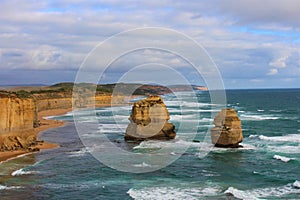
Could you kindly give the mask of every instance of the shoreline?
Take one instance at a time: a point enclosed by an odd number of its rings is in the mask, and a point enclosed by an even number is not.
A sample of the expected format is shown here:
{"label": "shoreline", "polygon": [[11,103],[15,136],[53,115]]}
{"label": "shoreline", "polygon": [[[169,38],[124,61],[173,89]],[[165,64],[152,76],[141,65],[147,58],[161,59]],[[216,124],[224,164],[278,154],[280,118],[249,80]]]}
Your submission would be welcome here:
{"label": "shoreline", "polygon": [[[31,130],[33,135],[34,134],[39,138],[40,133],[47,130],[54,128],[57,128],[63,126],[68,123],[63,121],[48,119],[46,117],[63,115],[73,110],[73,108],[58,108],[60,109],[55,109],[42,111],[38,112],[38,118],[40,125],[32,130]],[[30,152],[27,150],[18,150],[12,151],[0,152],[0,164],[17,158],[21,156],[23,156],[34,153],[38,153],[44,150],[48,149],[59,148],[59,144],[50,143],[43,141],[43,142],[38,144],[34,146],[32,146],[32,148],[36,148],[35,147],[40,149],[40,151]],[[95,105],[95,108],[106,107],[111,106],[115,106],[128,105],[123,103],[117,104],[111,105],[113,104],[102,103],[104,104],[99,104]],[[88,107],[86,108],[82,108],[84,109],[88,109]]]}
{"label": "shoreline", "polygon": [[[57,109],[42,111],[38,113],[38,119],[40,123],[39,127],[33,129],[32,132],[34,134],[39,138],[40,133],[47,130],[60,127],[66,124],[68,122],[58,121],[59,120],[46,119],[43,117],[56,116],[63,115],[73,110],[71,109],[73,108],[68,108],[66,109]],[[44,141],[44,142],[38,144],[34,146],[31,147],[34,148],[38,148],[41,150],[39,151],[33,152],[29,152],[26,150],[20,150],[12,151],[0,152],[0,164],[7,161],[12,160],[21,156],[23,156],[34,153],[37,153],[43,150],[55,148],[58,148],[59,146],[58,144],[50,143]]]}

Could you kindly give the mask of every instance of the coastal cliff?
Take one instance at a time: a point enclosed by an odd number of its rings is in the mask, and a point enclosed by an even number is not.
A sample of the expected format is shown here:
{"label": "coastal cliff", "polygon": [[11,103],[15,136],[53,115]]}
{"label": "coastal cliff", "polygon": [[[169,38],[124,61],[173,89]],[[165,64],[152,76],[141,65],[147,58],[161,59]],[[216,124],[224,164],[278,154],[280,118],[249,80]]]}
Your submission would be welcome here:
{"label": "coastal cliff", "polygon": [[[78,86],[83,92],[78,94],[83,96],[73,99],[73,91],[74,83],[59,83],[51,86],[22,86],[10,88],[0,91],[0,152],[17,150],[28,151],[38,150],[38,148],[32,147],[37,145],[37,133],[46,127],[50,127],[48,121],[42,118],[42,113],[56,111],[60,113],[59,109],[64,109],[64,113],[72,109],[73,104],[77,109],[104,106],[110,106],[112,102],[112,93],[116,84],[97,85],[88,83],[79,83]],[[152,105],[156,97],[152,97],[150,104],[146,104],[138,108],[136,103],[131,118],[131,123],[128,128],[126,139],[132,139],[132,134],[140,134],[141,131],[147,134],[147,130],[153,129],[149,133],[142,138],[171,139],[175,137],[174,126],[172,123],[168,123],[169,114],[162,100],[158,98],[156,104]],[[173,92],[169,88],[162,86],[155,85],[127,84],[122,83],[117,86],[122,89],[113,100],[113,105],[118,105],[128,103],[129,98],[125,92],[133,88],[137,88],[132,95],[159,95]],[[162,126],[158,133],[152,137],[151,135],[156,127],[160,126],[162,122]],[[180,86],[175,86],[172,90],[177,91],[186,90],[186,87]],[[151,117],[143,115],[146,119],[139,119],[139,114],[148,112]],[[56,127],[63,123],[53,122]],[[200,87],[192,87],[197,90],[204,88]],[[152,111],[159,113],[156,117]],[[146,120],[152,120],[149,127],[148,121]]]}
{"label": "coastal cliff", "polygon": [[33,129],[36,123],[37,118],[36,111],[36,105],[34,99],[30,97],[26,98],[20,98],[15,95],[16,94],[1,93],[0,96],[0,106],[1,104],[0,111],[0,133],[14,132],[24,130]]}
{"label": "coastal cliff", "polygon": [[[0,95],[0,131],[0,151],[9,151],[23,149],[29,149],[29,147],[36,144],[36,136],[32,134],[33,128],[37,126],[37,115],[36,106],[34,98],[30,97],[19,97],[15,94],[11,93],[1,92]],[[34,151],[34,148],[29,150]]]}
{"label": "coastal cliff", "polygon": [[[36,147],[32,147],[43,141],[37,141],[37,134],[35,129],[41,125],[45,125],[45,120],[39,118],[39,113],[47,111],[62,109],[72,110],[72,93],[56,92],[48,92],[40,94],[17,93],[1,91],[0,96],[0,152],[20,150],[35,151],[40,150]],[[81,108],[85,108],[93,106],[98,107],[96,106],[110,105],[112,97],[108,94],[102,94],[94,97],[83,98],[79,103]]]}

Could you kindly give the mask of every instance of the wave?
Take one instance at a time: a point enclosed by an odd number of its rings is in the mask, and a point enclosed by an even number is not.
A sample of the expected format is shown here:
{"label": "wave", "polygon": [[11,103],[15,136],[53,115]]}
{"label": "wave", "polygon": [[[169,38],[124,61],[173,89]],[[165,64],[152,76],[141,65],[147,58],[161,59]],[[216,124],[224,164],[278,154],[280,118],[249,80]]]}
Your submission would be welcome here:
{"label": "wave", "polygon": [[149,167],[153,166],[144,162],[140,164],[138,164],[132,165],[135,167]]}
{"label": "wave", "polygon": [[300,181],[296,180],[292,185],[293,185],[293,187],[300,189]]}
{"label": "wave", "polygon": [[[242,143],[240,144],[244,147],[242,148],[222,148],[214,147],[214,145],[210,143],[203,142],[199,142],[187,141],[182,139],[178,139],[175,141],[145,141],[141,142],[138,146],[133,147],[133,149],[158,149],[165,148],[176,149],[180,150],[189,147],[199,148],[199,152],[200,151],[210,152],[208,151],[216,152],[220,152],[237,151],[252,150],[256,149],[256,147],[250,144],[246,144]],[[177,155],[177,152],[172,151],[170,154],[173,155]],[[196,156],[202,154],[196,153],[195,153]]]}
{"label": "wave", "polygon": [[245,114],[241,114],[240,116],[241,120],[255,121],[270,120],[276,120],[280,118],[275,116],[269,115],[255,115]]}
{"label": "wave", "polygon": [[207,196],[213,196],[219,193],[220,192],[220,188],[215,187],[199,188],[185,188],[165,187],[146,187],[148,188],[134,189],[132,188],[127,191],[127,194],[134,199],[143,200],[154,200],[152,199],[161,200],[186,199],[193,200],[202,199]]}
{"label": "wave", "polygon": [[79,157],[84,155],[90,152],[89,149],[84,147],[85,148],[81,148],[79,151],[69,152],[68,151],[69,157]]}
{"label": "wave", "polygon": [[31,174],[34,172],[30,171],[26,171],[24,170],[26,169],[22,168],[20,169],[19,169],[11,173],[12,176],[18,176]]}
{"label": "wave", "polygon": [[200,107],[215,106],[218,104],[205,103],[193,102],[182,102],[184,103],[180,104],[181,106],[188,107],[197,107],[195,108]]}
{"label": "wave", "polygon": [[282,112],[282,110],[275,110],[273,109],[268,111],[278,113]]}
{"label": "wave", "polygon": [[205,107],[212,106],[216,106],[219,104],[205,103],[196,102],[180,101],[164,101],[164,102],[168,108],[168,106],[175,106],[190,107]]}
{"label": "wave", "polygon": [[258,112],[264,112],[264,110],[262,109],[257,109]]}
{"label": "wave", "polygon": [[182,120],[185,119],[183,120],[189,119],[193,119],[198,117],[197,114],[192,114],[190,115],[172,115],[170,116],[171,120]]}
{"label": "wave", "polygon": [[270,151],[281,153],[292,154],[298,154],[300,151],[300,147],[298,146],[292,146],[288,145],[284,146],[276,146],[268,145],[267,148]]}
{"label": "wave", "polygon": [[168,110],[170,114],[175,113],[183,113],[181,114],[188,113],[209,113],[214,112],[218,112],[221,110],[211,109],[182,109],[178,108],[174,109],[173,108],[169,108]]}
{"label": "wave", "polygon": [[265,188],[249,190],[240,190],[233,187],[230,187],[223,193],[228,195],[228,194],[232,195],[237,198],[245,200],[256,200],[261,198],[272,197],[280,198],[280,197],[291,194],[300,194],[300,191],[298,187],[299,181],[295,181],[294,183],[285,185],[284,186],[274,187]]}
{"label": "wave", "polygon": [[5,190],[18,189],[23,188],[20,186],[10,186],[0,185],[0,190]]}
{"label": "wave", "polygon": [[274,155],[273,158],[284,162],[289,162],[290,160],[294,160],[294,158],[290,158],[282,156],[276,155]]}
{"label": "wave", "polygon": [[260,138],[258,139],[263,140],[277,142],[300,142],[300,134],[287,134],[289,135],[281,136],[276,136],[270,137],[262,135],[250,135],[249,138]]}

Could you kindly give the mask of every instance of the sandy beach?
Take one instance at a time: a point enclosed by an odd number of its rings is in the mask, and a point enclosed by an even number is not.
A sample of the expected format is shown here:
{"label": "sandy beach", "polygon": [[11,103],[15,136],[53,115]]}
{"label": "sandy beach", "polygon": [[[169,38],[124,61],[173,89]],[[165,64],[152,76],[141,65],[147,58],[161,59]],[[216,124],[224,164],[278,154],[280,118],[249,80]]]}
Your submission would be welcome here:
{"label": "sandy beach", "polygon": [[[62,115],[72,110],[73,109],[70,108],[66,109],[57,109],[42,111],[38,113],[39,123],[40,121],[40,126],[36,128],[33,129],[34,134],[38,135],[41,132],[52,128],[56,128],[64,125],[66,123],[64,122],[55,120],[45,119],[45,117],[50,116]],[[0,152],[0,162],[5,162],[5,161],[13,159],[21,155],[25,154],[32,153],[25,150],[16,150],[18,151]],[[32,147],[36,147],[42,150],[59,147],[59,145],[45,142],[44,142]]]}

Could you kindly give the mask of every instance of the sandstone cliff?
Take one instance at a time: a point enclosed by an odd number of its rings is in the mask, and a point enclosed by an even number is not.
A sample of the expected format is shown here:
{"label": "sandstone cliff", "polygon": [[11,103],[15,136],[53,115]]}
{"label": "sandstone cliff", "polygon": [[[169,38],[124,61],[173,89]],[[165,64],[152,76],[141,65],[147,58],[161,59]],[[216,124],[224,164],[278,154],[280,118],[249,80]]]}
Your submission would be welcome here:
{"label": "sandstone cliff", "polygon": [[0,147],[0,151],[8,151],[12,150],[25,149],[31,146],[36,143],[36,136],[31,134],[31,132],[36,125],[37,127],[37,117],[35,100],[31,97],[25,97],[19,98],[16,94],[10,93],[1,92],[0,95]]}
{"label": "sandstone cliff", "polygon": [[[37,144],[37,137],[34,128],[39,126],[38,115],[39,112],[43,111],[59,109],[72,109],[72,93],[68,92],[43,92],[36,94],[31,94],[27,92],[9,92],[1,91],[0,96],[0,151],[25,150],[38,150],[30,147]],[[80,99],[77,103],[79,108],[85,108],[95,106],[95,107],[103,105],[110,105],[112,97],[108,94],[102,94],[95,97],[85,97]],[[124,97],[115,97],[121,103],[124,99]]]}
{"label": "sandstone cliff", "polygon": [[0,96],[0,106],[1,104],[0,111],[0,133],[11,132],[35,128],[34,127],[35,121],[37,118],[35,111],[36,111],[35,103],[34,99],[29,97],[27,98],[20,98],[15,95],[16,94],[3,94],[3,92]]}
{"label": "sandstone cliff", "polygon": [[243,138],[242,131],[241,122],[237,114],[234,109],[223,109],[215,116],[214,123],[215,127],[211,129],[211,135],[212,143],[217,147],[240,147],[239,143],[242,142]]}
{"label": "sandstone cliff", "polygon": [[151,96],[147,98],[134,103],[131,114],[129,119],[130,123],[126,129],[125,140],[140,141],[147,139],[152,139],[163,140],[174,139],[176,135],[175,130],[174,132],[175,127],[172,123],[168,123],[169,118],[169,113],[161,97],[157,96]]}

